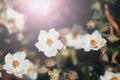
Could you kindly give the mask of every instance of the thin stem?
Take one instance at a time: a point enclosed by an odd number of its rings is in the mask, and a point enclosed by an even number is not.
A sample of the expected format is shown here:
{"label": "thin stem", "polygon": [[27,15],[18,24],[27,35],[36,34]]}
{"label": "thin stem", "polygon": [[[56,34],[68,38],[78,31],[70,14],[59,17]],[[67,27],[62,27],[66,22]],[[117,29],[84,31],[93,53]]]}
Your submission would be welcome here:
{"label": "thin stem", "polygon": [[114,31],[112,25],[110,27],[110,35],[114,35]]}

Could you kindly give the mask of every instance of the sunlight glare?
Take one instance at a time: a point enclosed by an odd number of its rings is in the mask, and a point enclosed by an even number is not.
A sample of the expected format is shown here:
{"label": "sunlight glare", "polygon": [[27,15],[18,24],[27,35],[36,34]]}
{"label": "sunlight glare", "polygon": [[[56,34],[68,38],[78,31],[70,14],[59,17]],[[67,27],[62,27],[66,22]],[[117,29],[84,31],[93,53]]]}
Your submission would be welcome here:
{"label": "sunlight glare", "polygon": [[49,13],[50,9],[50,4],[49,0],[31,0],[30,5],[31,10],[35,12],[39,12],[45,15],[47,15]]}

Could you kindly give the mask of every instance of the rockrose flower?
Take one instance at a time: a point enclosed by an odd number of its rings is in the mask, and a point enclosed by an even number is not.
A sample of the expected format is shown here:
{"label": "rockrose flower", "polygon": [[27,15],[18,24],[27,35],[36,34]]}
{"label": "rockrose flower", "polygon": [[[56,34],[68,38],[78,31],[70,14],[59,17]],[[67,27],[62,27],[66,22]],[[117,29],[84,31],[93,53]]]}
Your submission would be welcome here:
{"label": "rockrose flower", "polygon": [[59,40],[59,36],[60,36],[58,32],[54,29],[53,28],[51,29],[47,32],[43,30],[41,30],[39,36],[38,37],[38,41],[35,45],[39,50],[40,51],[44,52],[44,53],[47,57],[51,57],[56,55],[59,49],[60,50],[63,46],[63,45],[61,41]]}
{"label": "rockrose flower", "polygon": [[99,77],[101,78],[99,79],[104,80],[120,80],[120,73],[115,73],[107,71],[106,71],[104,75]]}
{"label": "rockrose flower", "polygon": [[6,72],[10,74],[14,74],[16,76],[22,76],[23,72],[23,68],[25,67],[24,64],[24,62],[26,55],[24,51],[20,51],[22,52],[17,52],[14,54],[12,54],[8,53],[5,57],[5,65],[4,63],[3,67],[6,71]]}
{"label": "rockrose flower", "polygon": [[81,35],[72,33],[70,33],[65,36],[67,41],[67,45],[68,47],[72,47],[76,49],[81,49],[82,43],[81,39]]}
{"label": "rockrose flower", "polygon": [[24,27],[25,21],[24,15],[18,12],[11,8],[7,8],[6,13],[6,26],[9,32],[9,33],[13,33],[17,31],[22,31]]}
{"label": "rockrose flower", "polygon": [[101,48],[105,45],[106,41],[104,38],[103,39],[101,35],[98,31],[94,31],[91,35],[89,34],[84,35],[82,42],[83,40],[83,47],[85,51],[95,50],[99,50]]}
{"label": "rockrose flower", "polygon": [[37,66],[33,65],[33,63],[28,60],[25,60],[25,61],[24,74],[28,76],[30,79],[35,80],[37,79],[37,74],[38,76],[36,67]]}

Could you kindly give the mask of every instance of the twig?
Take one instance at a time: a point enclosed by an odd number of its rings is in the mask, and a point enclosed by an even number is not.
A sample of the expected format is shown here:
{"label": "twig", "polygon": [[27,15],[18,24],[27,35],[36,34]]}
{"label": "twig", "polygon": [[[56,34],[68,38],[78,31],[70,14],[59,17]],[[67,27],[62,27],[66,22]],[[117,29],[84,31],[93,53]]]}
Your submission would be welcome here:
{"label": "twig", "polygon": [[105,15],[107,19],[113,27],[117,32],[120,38],[120,30],[118,25],[113,18],[113,17],[110,13],[109,8],[108,10],[108,5],[106,4],[105,3],[104,8]]}
{"label": "twig", "polygon": [[110,25],[110,35],[114,35],[114,31],[112,25]]}

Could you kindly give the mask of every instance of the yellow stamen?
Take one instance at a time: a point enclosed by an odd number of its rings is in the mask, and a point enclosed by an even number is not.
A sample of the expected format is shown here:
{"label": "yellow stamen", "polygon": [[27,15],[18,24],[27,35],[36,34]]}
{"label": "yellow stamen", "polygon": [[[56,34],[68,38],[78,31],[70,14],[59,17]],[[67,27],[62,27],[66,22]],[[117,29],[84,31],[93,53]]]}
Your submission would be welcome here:
{"label": "yellow stamen", "polygon": [[118,80],[118,78],[114,76],[109,80]]}
{"label": "yellow stamen", "polygon": [[30,67],[28,70],[28,72],[33,72],[34,71],[33,67]]}
{"label": "yellow stamen", "polygon": [[48,38],[46,41],[46,43],[48,46],[52,46],[53,42],[53,40]]}
{"label": "yellow stamen", "polygon": [[74,40],[78,39],[78,34],[73,34],[72,37]]}
{"label": "yellow stamen", "polygon": [[14,68],[15,68],[19,67],[20,63],[18,60],[13,60],[12,64]]}
{"label": "yellow stamen", "polygon": [[91,46],[93,47],[97,47],[97,41],[94,39],[93,38],[90,42]]}
{"label": "yellow stamen", "polygon": [[8,23],[15,23],[16,22],[15,18],[10,18],[12,19],[8,19]]}

